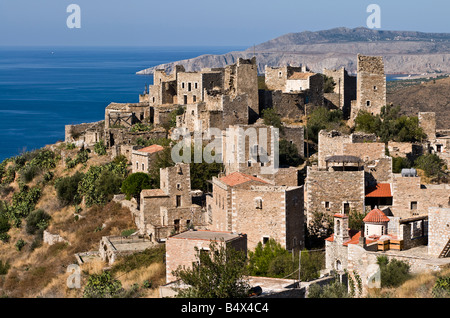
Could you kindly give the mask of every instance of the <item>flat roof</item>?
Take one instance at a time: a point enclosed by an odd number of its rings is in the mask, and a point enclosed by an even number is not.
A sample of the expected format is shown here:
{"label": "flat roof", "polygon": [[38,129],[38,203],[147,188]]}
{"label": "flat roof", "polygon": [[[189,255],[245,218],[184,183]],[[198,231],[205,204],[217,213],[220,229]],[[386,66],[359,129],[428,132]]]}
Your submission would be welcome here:
{"label": "flat roof", "polygon": [[236,233],[229,232],[198,230],[189,230],[171,237],[168,239],[179,239],[202,240],[209,240],[207,241],[214,240],[218,241],[221,240],[228,241],[241,237],[241,235]]}

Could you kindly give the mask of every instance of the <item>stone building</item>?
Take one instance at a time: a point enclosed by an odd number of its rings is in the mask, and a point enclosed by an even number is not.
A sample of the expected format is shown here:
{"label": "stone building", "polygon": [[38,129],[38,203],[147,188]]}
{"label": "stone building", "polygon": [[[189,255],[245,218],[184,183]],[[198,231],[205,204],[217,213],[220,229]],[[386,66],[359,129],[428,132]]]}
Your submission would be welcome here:
{"label": "stone building", "polygon": [[[231,125],[223,132],[222,139],[222,160],[226,174],[238,171],[248,174],[264,176],[266,178],[273,179],[284,173],[286,168],[281,165],[278,156],[274,155],[277,149],[279,155],[279,142],[282,138],[296,147],[300,157],[304,156],[304,126],[283,125],[281,129],[277,130],[272,126],[264,125],[260,119],[254,125]],[[298,185],[295,181],[289,185]]]}
{"label": "stone building", "polygon": [[[245,124],[256,120],[259,115],[257,72],[256,59],[245,59],[239,58],[236,63],[222,68],[205,68],[198,72],[185,72],[183,67],[178,65],[169,76],[164,70],[156,70],[154,74],[154,84],[149,87],[148,94],[149,106],[154,112],[154,124],[160,125],[167,121],[168,113],[181,106],[185,107],[189,105],[185,118],[180,122],[187,126],[195,114],[197,120],[206,120],[204,127],[219,127],[226,126],[238,117],[243,119]],[[220,121],[218,117],[223,117]]]}
{"label": "stone building", "polygon": [[139,149],[133,149],[131,156],[132,169],[132,173],[141,172],[148,173],[150,170],[152,162],[156,159],[157,154],[165,148],[157,144]]}
{"label": "stone building", "polygon": [[393,174],[392,190],[393,202],[391,209],[393,214],[398,217],[407,218],[420,215],[426,215],[430,207],[438,206],[447,207],[450,201],[450,184],[444,184],[435,185],[427,184],[422,184],[420,176],[410,176],[399,174]]}
{"label": "stone building", "polygon": [[75,143],[79,147],[84,146],[85,148],[92,147],[98,142],[104,139],[104,133],[105,135],[104,127],[105,121],[97,121],[99,122],[88,123],[84,123],[76,125],[65,125],[65,143]]}
{"label": "stone building", "polygon": [[247,238],[245,234],[240,234],[231,232],[219,231],[193,231],[191,230],[169,237],[166,242],[166,283],[174,282],[177,278],[172,273],[179,268],[188,269],[192,268],[192,264],[198,262],[198,253],[208,253],[210,250],[210,244],[213,242],[217,244],[222,245],[227,249],[232,248],[238,251],[242,251],[246,256],[247,252]]}
{"label": "stone building", "polygon": [[357,60],[357,97],[355,105],[352,104],[351,115],[351,119],[355,118],[360,110],[364,110],[374,115],[380,114],[382,107],[386,106],[386,77],[385,75],[383,58],[380,56],[365,56],[358,53]]}
{"label": "stone building", "polygon": [[383,57],[379,56],[369,56],[357,54],[357,72],[356,77],[348,75],[347,71],[343,68],[336,70],[332,70],[324,69],[324,76],[332,77],[336,85],[333,93],[328,93],[325,97],[327,100],[326,104],[331,107],[337,107],[343,110],[344,118],[349,119],[349,123],[352,125],[359,111],[363,110],[375,115],[380,114],[381,108],[386,106],[386,80]]}
{"label": "stone building", "polygon": [[153,241],[162,241],[172,233],[176,233],[192,227],[201,227],[205,225],[205,214],[200,206],[192,203],[192,194],[190,180],[190,169],[189,164],[179,163],[172,167],[160,169],[160,189],[154,189],[142,190],[140,197],[140,203],[134,217],[140,235],[148,236]]}
{"label": "stone building", "polygon": [[324,69],[324,75],[330,78],[332,78],[335,84],[333,92],[329,93],[324,93],[324,97],[329,104],[329,108],[337,108],[343,111],[344,118],[349,118],[351,110],[351,104],[352,100],[356,100],[356,91],[357,93],[356,84],[356,76],[352,76],[348,74],[347,70],[343,67],[341,69],[335,70]]}
{"label": "stone building", "polygon": [[268,180],[237,172],[228,175],[212,179],[213,187],[212,195],[207,197],[207,209],[210,222],[210,229],[218,231],[230,231],[242,233],[247,233],[249,249],[254,249],[259,241],[263,243],[272,238],[288,249],[301,248],[304,243],[303,225],[304,221],[303,202],[303,187],[295,186],[278,186],[270,184]]}
{"label": "stone building", "polygon": [[332,215],[336,213],[348,213],[353,210],[358,211],[364,211],[365,207],[365,173],[361,165],[358,169],[359,159],[354,157],[346,158],[335,158],[331,157],[331,159],[341,166],[345,164],[347,166],[345,170],[339,171],[330,171],[318,169],[317,167],[308,167],[305,185],[305,199],[307,218],[308,223],[312,218],[313,213],[318,212],[328,215]]}
{"label": "stone building", "polygon": [[450,208],[429,207],[428,212],[428,227],[429,231],[428,238],[428,251],[429,255],[442,258],[450,256]]}
{"label": "stone building", "polygon": [[306,106],[324,106],[324,101],[323,86],[324,82],[322,74],[314,73],[307,70],[306,67],[294,67],[290,66],[278,67],[273,67],[265,66],[265,80],[266,90],[261,90],[259,94],[260,100],[260,109],[271,108],[275,109],[282,118],[287,118],[291,120],[301,121],[301,117],[304,116]]}

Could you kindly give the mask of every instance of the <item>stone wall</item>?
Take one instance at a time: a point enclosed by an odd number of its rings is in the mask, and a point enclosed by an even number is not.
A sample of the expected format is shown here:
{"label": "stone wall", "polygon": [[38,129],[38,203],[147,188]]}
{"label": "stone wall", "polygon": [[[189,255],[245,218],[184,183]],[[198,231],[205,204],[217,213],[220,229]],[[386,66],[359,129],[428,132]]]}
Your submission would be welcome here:
{"label": "stone wall", "polygon": [[383,58],[379,56],[365,56],[358,53],[357,60],[357,107],[351,109],[351,119],[355,118],[360,110],[365,110],[372,114],[376,115],[380,113],[382,107],[386,105],[386,77],[384,73],[384,65]]}
{"label": "stone wall", "polygon": [[248,246],[249,250],[254,250],[258,243],[273,237],[279,243],[286,249],[299,248],[303,245],[304,240],[303,225],[303,219],[304,215],[303,206],[303,187],[256,186],[249,189],[233,189],[231,193],[232,199],[232,228],[233,232],[246,233],[248,238]]}
{"label": "stone wall", "polygon": [[319,151],[318,154],[318,167],[321,169],[326,167],[326,163],[325,160],[328,156],[341,155],[344,153],[344,144],[353,142],[350,135],[346,135],[341,133],[337,131],[331,131],[329,132],[325,130],[321,130],[318,135],[318,147]]}
{"label": "stone wall", "polygon": [[334,70],[324,69],[324,75],[333,78],[335,85],[333,94],[335,95],[333,97],[329,95],[324,97],[329,100],[338,108],[342,109],[344,118],[348,118],[350,115],[351,105],[351,101],[356,99],[356,77],[348,75],[348,72],[343,67],[338,70]]}
{"label": "stone wall", "polygon": [[317,211],[330,215],[337,213],[342,213],[344,210],[344,204],[348,204],[350,210],[364,211],[365,187],[365,171],[320,171],[312,167],[308,167],[305,185],[306,191],[306,198],[307,218],[309,222],[313,213]]}
{"label": "stone wall", "polygon": [[434,141],[436,138],[436,116],[434,112],[419,112],[418,115],[419,122],[419,126],[423,129],[424,133],[426,134],[429,141]]}
{"label": "stone wall", "polygon": [[420,177],[402,177],[401,174],[393,174],[393,183],[392,187],[393,201],[392,211],[395,216],[399,216],[405,218],[418,215],[426,215],[430,207],[440,206],[444,207],[448,206],[450,194],[450,186],[446,184],[436,185],[421,185]]}
{"label": "stone wall", "polygon": [[[199,251],[208,251],[212,240],[199,238],[184,238],[181,236],[172,236],[166,240],[166,282],[168,283],[177,280],[173,273],[176,269],[180,268],[188,269],[192,268],[192,264],[198,261],[196,249]],[[219,245],[225,244],[227,248],[234,248],[235,250],[247,252],[246,243],[247,239],[245,235],[234,235],[237,237],[226,242],[216,241]],[[217,234],[219,237],[220,233]]]}
{"label": "stone wall", "polygon": [[273,108],[281,118],[297,121],[301,121],[304,115],[305,111],[305,105],[307,97],[306,92],[283,93],[283,92],[279,90],[275,91],[264,90],[260,90],[260,108],[263,109],[269,108]]}
{"label": "stone wall", "polygon": [[65,143],[74,143],[79,146],[91,147],[101,140],[104,140],[105,135],[104,130],[104,120],[96,122],[90,123],[86,123],[75,125],[65,125]]}
{"label": "stone wall", "polygon": [[434,257],[438,257],[450,239],[450,208],[446,208],[430,207],[428,210],[428,251],[429,255]]}

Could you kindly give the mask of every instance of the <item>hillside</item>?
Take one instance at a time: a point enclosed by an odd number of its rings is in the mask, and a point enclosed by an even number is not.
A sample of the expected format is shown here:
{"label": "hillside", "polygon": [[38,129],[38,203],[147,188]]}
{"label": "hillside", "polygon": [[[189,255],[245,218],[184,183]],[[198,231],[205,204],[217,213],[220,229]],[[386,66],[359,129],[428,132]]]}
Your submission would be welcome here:
{"label": "hillside", "polygon": [[[85,161],[69,167],[62,158],[75,158],[81,149],[69,147],[63,142],[4,161],[6,165],[0,172],[0,297],[17,298],[78,298],[83,297],[83,289],[90,275],[101,273],[106,264],[99,259],[81,265],[81,288],[67,288],[67,278],[74,272],[67,271],[69,265],[77,264],[75,254],[91,251],[98,251],[100,241],[103,236],[118,235],[135,231],[135,225],[130,210],[108,199],[101,204],[86,205],[86,198],[98,191],[98,185],[88,192],[82,201],[76,204],[63,202],[60,198],[57,185],[60,179],[72,177],[81,172],[85,177],[81,183],[90,182],[94,168],[111,164],[110,154],[99,155],[91,151]],[[115,277],[120,277],[123,289],[124,296],[157,297],[158,286],[165,281],[165,268],[163,263],[164,251],[150,249],[134,255],[131,260],[126,258],[115,263],[112,269]],[[31,221],[28,216],[39,210],[44,211],[49,217],[48,221],[39,220],[33,233],[29,232]],[[61,237],[66,241],[50,245],[43,242],[42,232],[45,228],[50,233]],[[27,166],[39,166],[38,172],[26,178],[25,173]],[[3,221],[6,216],[11,228],[5,233]],[[36,160],[36,154],[46,152],[45,160]],[[152,288],[142,287],[146,281],[152,283]],[[37,193],[32,201],[28,193]],[[12,175],[3,171],[16,171]],[[69,194],[70,186],[63,191]],[[39,163],[45,162],[45,168]]]}
{"label": "hillside", "polygon": [[165,69],[170,72],[175,64],[183,64],[187,71],[197,71],[205,67],[223,67],[228,64],[234,63],[239,57],[246,58],[256,56],[258,64],[258,71],[263,74],[265,65],[274,66],[289,64],[296,66],[305,64],[315,72],[322,72],[324,68],[337,68],[344,67],[352,73],[356,72],[356,54],[379,55],[384,57],[386,74],[450,73],[450,33],[430,33],[403,31],[389,31],[373,30],[361,27],[353,29],[343,28],[312,32],[308,31],[297,33],[290,33],[251,47],[244,51],[238,52],[231,52],[221,55],[204,55],[191,59],[173,62],[156,66],[137,72],[139,74],[150,74],[156,69]]}
{"label": "hillside", "polygon": [[[436,112],[436,129],[450,129],[450,77],[443,78],[434,80],[419,80],[413,81],[411,85],[407,85],[403,84],[402,87],[391,87],[387,93],[387,102],[402,106],[401,107],[401,112],[409,116],[417,116],[418,112]],[[408,81],[399,81],[402,82],[408,83]]]}

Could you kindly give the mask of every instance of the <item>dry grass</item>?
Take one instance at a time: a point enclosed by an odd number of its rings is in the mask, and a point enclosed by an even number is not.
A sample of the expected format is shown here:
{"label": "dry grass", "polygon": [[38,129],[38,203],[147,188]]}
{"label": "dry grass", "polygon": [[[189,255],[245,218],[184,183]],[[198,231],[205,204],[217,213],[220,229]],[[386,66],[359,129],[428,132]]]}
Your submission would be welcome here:
{"label": "dry grass", "polygon": [[378,297],[401,298],[433,298],[432,289],[435,284],[438,277],[443,276],[450,276],[450,267],[442,270],[438,272],[434,272],[430,271],[414,275],[400,286],[396,288],[384,288],[380,290],[371,290],[368,297]]}
{"label": "dry grass", "polygon": [[[12,228],[8,233],[11,237],[9,244],[0,242],[0,260],[8,262],[11,266],[9,272],[5,275],[0,277],[0,296],[5,295],[11,297],[82,297],[82,291],[78,289],[69,289],[66,284],[69,273],[67,273],[67,266],[76,263],[74,253],[97,250],[102,236],[115,235],[119,234],[124,230],[135,226],[129,209],[123,208],[117,203],[109,203],[104,206],[97,206],[83,209],[81,218],[77,221],[74,216],[75,210],[73,206],[64,207],[58,202],[53,182],[43,185],[41,197],[36,206],[46,211],[52,217],[48,231],[60,235],[70,243],[59,243],[52,246],[45,244],[32,250],[30,248],[36,237],[25,232],[25,220],[21,228]],[[64,167],[61,160],[53,170],[54,179],[75,174],[78,171],[85,172],[93,165],[98,165],[110,162],[110,156],[99,156],[92,152],[86,166],[81,165],[69,170]],[[104,268],[103,262],[96,262],[83,265],[82,286],[89,274],[98,273]],[[20,238],[28,243],[21,251],[17,251],[14,245]],[[11,184],[15,191],[19,189],[16,181]],[[9,201],[12,196],[12,192],[6,197],[0,199]],[[37,179],[28,184],[31,186],[36,183]],[[73,157],[77,151],[73,150]]]}

